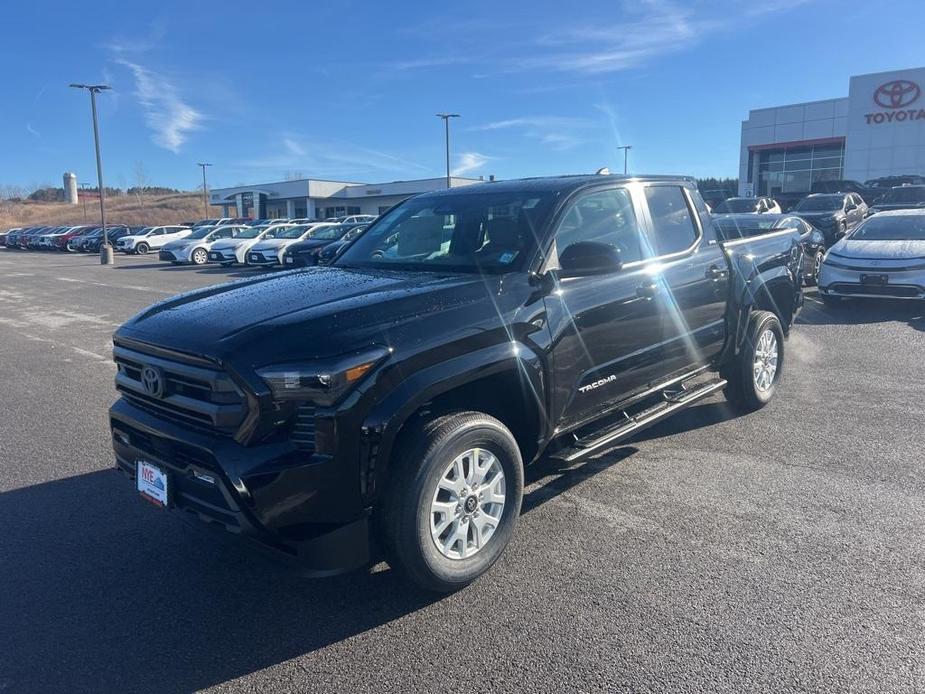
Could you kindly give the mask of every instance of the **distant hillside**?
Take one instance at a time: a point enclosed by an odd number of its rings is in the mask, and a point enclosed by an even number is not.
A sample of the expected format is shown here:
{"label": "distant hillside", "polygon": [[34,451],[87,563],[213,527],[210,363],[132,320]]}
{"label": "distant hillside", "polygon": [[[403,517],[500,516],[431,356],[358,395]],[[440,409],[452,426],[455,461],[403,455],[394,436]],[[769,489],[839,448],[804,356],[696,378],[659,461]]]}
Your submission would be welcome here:
{"label": "distant hillside", "polygon": [[[143,201],[132,195],[106,197],[107,223],[139,225],[170,224],[201,219],[205,216],[201,194],[179,194],[156,196],[146,196]],[[9,201],[0,201],[0,231],[13,227],[32,225],[55,225],[100,223],[99,199],[90,199],[77,205],[69,205],[63,202]],[[210,207],[208,217],[221,217],[221,207]]]}

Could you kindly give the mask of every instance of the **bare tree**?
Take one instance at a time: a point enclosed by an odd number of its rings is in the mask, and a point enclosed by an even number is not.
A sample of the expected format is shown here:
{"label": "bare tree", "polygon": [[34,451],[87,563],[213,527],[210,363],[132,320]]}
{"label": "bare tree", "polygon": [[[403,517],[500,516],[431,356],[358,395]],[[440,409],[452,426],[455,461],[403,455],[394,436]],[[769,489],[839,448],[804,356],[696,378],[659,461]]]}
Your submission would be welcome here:
{"label": "bare tree", "polygon": [[135,177],[135,193],[141,208],[141,216],[146,219],[145,212],[145,196],[146,190],[150,185],[150,181],[143,163],[141,160],[135,162],[135,167],[134,171]]}

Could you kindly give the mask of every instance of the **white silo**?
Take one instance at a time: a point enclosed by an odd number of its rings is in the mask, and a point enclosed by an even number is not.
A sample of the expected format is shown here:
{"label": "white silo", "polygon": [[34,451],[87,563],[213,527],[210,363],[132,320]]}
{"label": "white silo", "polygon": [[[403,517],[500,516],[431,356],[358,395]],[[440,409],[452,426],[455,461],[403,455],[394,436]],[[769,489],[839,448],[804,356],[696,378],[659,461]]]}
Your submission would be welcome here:
{"label": "white silo", "polygon": [[78,196],[77,177],[75,173],[71,172],[65,172],[63,176],[65,201],[69,204],[77,205],[79,202]]}

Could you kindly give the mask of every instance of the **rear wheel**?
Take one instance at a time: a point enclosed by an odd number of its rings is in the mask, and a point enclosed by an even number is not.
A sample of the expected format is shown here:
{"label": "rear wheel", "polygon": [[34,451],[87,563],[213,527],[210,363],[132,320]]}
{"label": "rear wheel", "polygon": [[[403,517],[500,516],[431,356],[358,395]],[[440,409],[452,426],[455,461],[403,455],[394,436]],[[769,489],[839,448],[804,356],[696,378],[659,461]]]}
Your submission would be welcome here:
{"label": "rear wheel", "polygon": [[449,592],[466,586],[487,571],[500,557],[512,536],[520,512],[523,490],[523,467],[517,443],[508,429],[495,418],[476,412],[461,412],[438,418],[410,430],[394,457],[392,477],[382,508],[378,525],[389,563],[423,588],[438,592]]}
{"label": "rear wheel", "polygon": [[815,254],[812,265],[811,274],[808,278],[807,283],[812,286],[817,285],[824,255],[823,251],[820,250]]}
{"label": "rear wheel", "polygon": [[136,246],[135,251],[137,254],[144,255],[148,253],[150,249],[147,243],[141,242]]}
{"label": "rear wheel", "polygon": [[784,359],[784,339],[782,327],[776,315],[767,311],[755,311],[750,315],[745,340],[738,355],[725,374],[728,382],[725,391],[727,399],[740,410],[747,412],[762,408],[771,400],[781,376]]}
{"label": "rear wheel", "polygon": [[205,264],[208,260],[208,255],[206,250],[202,248],[196,248],[191,255],[192,262],[197,265],[201,265]]}

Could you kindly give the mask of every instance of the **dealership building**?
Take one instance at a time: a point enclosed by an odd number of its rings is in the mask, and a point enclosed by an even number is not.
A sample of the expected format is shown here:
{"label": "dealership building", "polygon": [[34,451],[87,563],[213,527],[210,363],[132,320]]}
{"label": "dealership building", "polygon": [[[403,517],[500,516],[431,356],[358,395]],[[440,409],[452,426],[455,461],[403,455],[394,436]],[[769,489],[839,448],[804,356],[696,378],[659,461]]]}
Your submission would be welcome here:
{"label": "dealership building", "polygon": [[[301,218],[320,219],[347,215],[364,214],[379,215],[393,205],[413,195],[446,188],[447,179],[435,178],[372,184],[314,179],[301,179],[226,188],[217,188],[210,191],[210,204],[223,207],[223,216],[261,218]],[[451,177],[451,185],[455,187],[479,183],[482,179]]]}
{"label": "dealership building", "polygon": [[742,124],[739,179],[740,194],[764,196],[807,193],[816,181],[849,179],[862,182],[882,176],[909,174],[925,175],[925,67],[850,77],[847,97],[752,110]]}

